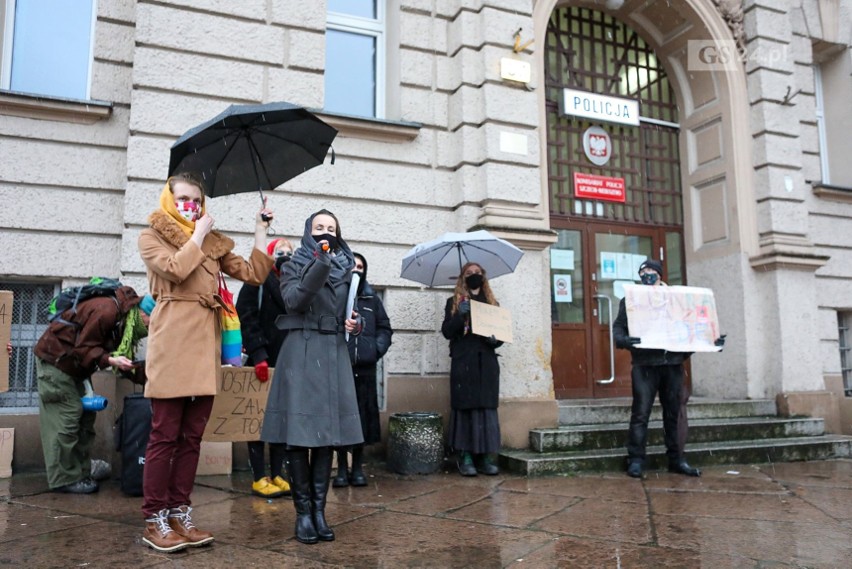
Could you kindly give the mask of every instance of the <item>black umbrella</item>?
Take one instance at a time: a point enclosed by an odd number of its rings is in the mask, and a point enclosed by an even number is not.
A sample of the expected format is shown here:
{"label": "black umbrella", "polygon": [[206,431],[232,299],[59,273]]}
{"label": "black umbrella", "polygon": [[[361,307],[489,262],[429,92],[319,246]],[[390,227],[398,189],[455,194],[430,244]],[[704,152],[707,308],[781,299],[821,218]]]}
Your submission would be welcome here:
{"label": "black umbrella", "polygon": [[[303,108],[286,102],[278,102],[259,105],[232,105],[216,117],[191,129],[181,136],[171,148],[169,175],[179,172],[195,172],[201,175],[205,183],[207,196],[213,197],[260,190],[262,200],[264,190],[270,190],[323,162],[338,131]],[[335,153],[332,148],[332,165]]]}

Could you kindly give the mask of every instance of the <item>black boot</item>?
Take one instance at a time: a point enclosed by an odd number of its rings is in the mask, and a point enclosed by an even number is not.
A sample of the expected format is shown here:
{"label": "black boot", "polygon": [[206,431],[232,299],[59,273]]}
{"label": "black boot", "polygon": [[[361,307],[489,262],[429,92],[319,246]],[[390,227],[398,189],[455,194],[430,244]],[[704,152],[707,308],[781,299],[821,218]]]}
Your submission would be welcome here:
{"label": "black boot", "polygon": [[311,450],[311,464],[312,482],[311,486],[312,494],[313,520],[319,540],[326,541],[333,541],[335,537],[334,533],[326,522],[324,513],[329,486],[332,458],[332,447],[319,447]]}
{"label": "black boot", "polygon": [[295,537],[299,542],[307,544],[315,544],[320,540],[312,518],[311,501],[311,472],[308,460],[308,450],[304,448],[287,448],[286,457],[287,470],[290,480],[292,496],[296,512]]}
{"label": "black boot", "polygon": [[331,485],[336,488],[341,487],[346,487],[349,483],[347,469],[347,451],[344,449],[337,449],[337,473]]}
{"label": "black boot", "polygon": [[682,458],[675,461],[670,461],[668,468],[669,472],[682,474],[688,476],[697,477],[701,477],[701,471],[698,469],[690,466],[685,459]]}
{"label": "black boot", "polygon": [[359,487],[367,486],[367,480],[363,471],[363,445],[357,445],[352,448],[352,466],[350,478],[350,482],[352,486]]}

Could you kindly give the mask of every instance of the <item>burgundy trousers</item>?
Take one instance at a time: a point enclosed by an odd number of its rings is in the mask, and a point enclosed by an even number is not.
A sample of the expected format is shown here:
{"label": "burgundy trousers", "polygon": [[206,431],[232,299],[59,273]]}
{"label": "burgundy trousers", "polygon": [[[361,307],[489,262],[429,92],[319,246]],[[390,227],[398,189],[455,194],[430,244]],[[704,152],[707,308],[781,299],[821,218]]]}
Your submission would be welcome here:
{"label": "burgundy trousers", "polygon": [[152,426],[146,452],[143,474],[143,515],[147,519],[163,509],[189,505],[199,458],[201,439],[212,409],[213,396],[199,396],[168,399],[152,399]]}

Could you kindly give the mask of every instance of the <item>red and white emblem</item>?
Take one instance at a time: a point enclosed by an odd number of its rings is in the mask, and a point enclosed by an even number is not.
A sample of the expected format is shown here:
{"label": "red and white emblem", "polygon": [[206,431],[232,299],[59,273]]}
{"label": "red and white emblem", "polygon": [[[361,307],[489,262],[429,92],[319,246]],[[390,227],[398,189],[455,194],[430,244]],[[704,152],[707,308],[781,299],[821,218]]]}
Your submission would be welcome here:
{"label": "red and white emblem", "polygon": [[597,126],[591,126],[583,133],[583,146],[585,154],[589,161],[598,166],[603,166],[610,160],[612,152],[612,145],[610,137],[606,131],[602,128]]}

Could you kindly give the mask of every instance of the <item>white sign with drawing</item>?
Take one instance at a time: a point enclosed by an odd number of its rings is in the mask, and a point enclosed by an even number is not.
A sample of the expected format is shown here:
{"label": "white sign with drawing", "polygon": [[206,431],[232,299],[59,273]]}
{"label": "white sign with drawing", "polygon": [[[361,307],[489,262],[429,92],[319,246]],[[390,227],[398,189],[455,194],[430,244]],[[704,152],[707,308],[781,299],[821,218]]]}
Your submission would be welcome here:
{"label": "white sign with drawing", "polygon": [[553,274],[553,288],[554,302],[558,303],[563,302],[568,303],[572,302],[571,274]]}

